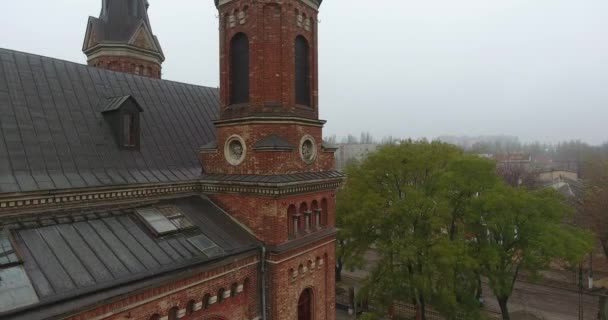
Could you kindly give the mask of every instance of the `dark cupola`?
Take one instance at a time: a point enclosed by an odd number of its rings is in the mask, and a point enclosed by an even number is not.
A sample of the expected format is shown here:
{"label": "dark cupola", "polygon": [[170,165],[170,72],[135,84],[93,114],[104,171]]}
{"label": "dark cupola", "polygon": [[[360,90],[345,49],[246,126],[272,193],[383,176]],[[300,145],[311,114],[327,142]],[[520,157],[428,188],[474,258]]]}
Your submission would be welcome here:
{"label": "dark cupola", "polygon": [[149,5],[147,0],[102,0],[102,8],[99,18],[89,17],[83,48],[83,52],[87,55],[89,65],[105,69],[157,78],[161,78],[161,65],[165,58],[159,42],[153,33],[147,12]]}

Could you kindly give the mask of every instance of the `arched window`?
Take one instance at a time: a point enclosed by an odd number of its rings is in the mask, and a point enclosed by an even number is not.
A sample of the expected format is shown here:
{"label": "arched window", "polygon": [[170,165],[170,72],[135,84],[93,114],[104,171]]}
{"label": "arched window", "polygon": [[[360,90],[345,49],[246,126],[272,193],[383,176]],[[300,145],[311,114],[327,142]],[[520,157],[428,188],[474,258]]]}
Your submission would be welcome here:
{"label": "arched window", "polygon": [[233,37],[230,44],[230,104],[249,103],[249,42],[247,37],[244,33],[239,33]]}
{"label": "arched window", "polygon": [[205,309],[205,310],[209,308],[210,304],[210,298],[211,298],[210,294],[205,294],[203,298],[203,309]]}
{"label": "arched window", "polygon": [[298,36],[295,41],[295,81],[296,103],[301,105],[310,106],[310,69],[309,46],[307,40],[302,36]]}
{"label": "arched window", "polygon": [[320,228],[321,224],[321,210],[318,205],[318,201],[314,200],[311,205],[312,212],[313,216],[313,220],[312,225],[313,223],[314,228]]}
{"label": "arched window", "polygon": [[218,303],[222,303],[224,300],[224,296],[225,290],[226,289],[223,288],[219,289],[217,296],[217,299]]}
{"label": "arched window", "polygon": [[169,310],[168,319],[169,320],[176,320],[179,318],[177,317],[179,309],[176,305],[176,307],[174,307]]}
{"label": "arched window", "polygon": [[300,228],[301,230],[305,230],[306,232],[310,231],[310,227],[311,215],[310,211],[308,210],[308,206],[306,203],[302,203],[300,207],[299,213],[301,217],[303,217],[302,221],[300,221]]}
{"label": "arched window", "polygon": [[186,315],[192,315],[194,312],[194,307],[196,302],[194,300],[190,300],[187,305],[186,310]]}
{"label": "arched window", "polygon": [[289,236],[292,237],[296,235],[299,231],[299,217],[298,217],[296,208],[294,205],[290,205],[288,209],[288,224]]}
{"label": "arched window", "polygon": [[231,286],[230,296],[233,297],[235,297],[237,293],[238,284],[237,283],[233,283]]}
{"label": "arched window", "polygon": [[321,204],[321,215],[320,213],[321,221],[321,226],[327,226],[328,224],[328,203],[326,199],[322,199]]}

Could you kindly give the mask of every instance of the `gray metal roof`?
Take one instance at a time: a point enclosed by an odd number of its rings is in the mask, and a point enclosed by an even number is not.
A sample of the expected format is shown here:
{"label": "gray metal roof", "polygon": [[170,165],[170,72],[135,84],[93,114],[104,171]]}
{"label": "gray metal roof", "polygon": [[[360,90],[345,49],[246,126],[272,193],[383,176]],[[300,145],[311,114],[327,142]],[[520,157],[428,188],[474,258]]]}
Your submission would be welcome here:
{"label": "gray metal roof", "polygon": [[[0,193],[51,190],[131,184],[184,181],[198,177],[201,171],[198,156],[200,146],[215,140],[216,131],[212,121],[218,118],[219,110],[218,89],[204,87],[110,71],[36,55],[0,49]],[[144,110],[141,114],[141,144],[139,150],[122,150],[117,144],[110,126],[101,113],[107,98],[130,96],[134,97]]]}
{"label": "gray metal roof", "polygon": [[[131,39],[142,23],[153,33],[147,12],[148,5],[146,0],[135,0],[135,8],[129,8],[130,1],[120,0],[105,0],[101,10],[99,18],[90,17],[89,20],[95,33],[96,41],[100,43],[113,43],[128,44]],[[160,44],[156,36],[153,36],[155,44],[159,49],[159,53],[163,56],[163,52]]]}
{"label": "gray metal roof", "polygon": [[[23,266],[38,296],[41,305],[56,305],[66,302],[72,309],[79,296],[109,289],[117,286],[128,285],[135,281],[188,266],[199,265],[254,249],[258,246],[256,240],[207,199],[198,196],[160,202],[156,206],[173,205],[194,223],[195,229],[163,237],[154,236],[152,232],[132,209],[109,209],[84,212],[51,214],[45,217],[37,217],[33,220],[11,221],[11,226],[21,226],[13,231],[17,248],[23,258]],[[202,235],[222,250],[202,252],[187,240],[198,235]],[[6,312],[4,316],[18,316],[27,309],[39,307],[35,304],[24,309]],[[52,316],[43,312],[44,317]],[[30,315],[26,319],[36,319]],[[1,312],[0,318],[5,319]]]}

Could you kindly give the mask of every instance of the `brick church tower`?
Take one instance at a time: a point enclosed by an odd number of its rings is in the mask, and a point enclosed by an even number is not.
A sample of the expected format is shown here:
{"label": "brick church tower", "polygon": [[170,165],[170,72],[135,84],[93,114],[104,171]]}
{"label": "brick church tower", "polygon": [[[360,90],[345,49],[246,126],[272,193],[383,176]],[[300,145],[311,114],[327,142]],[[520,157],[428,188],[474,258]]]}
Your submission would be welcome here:
{"label": "brick church tower", "polygon": [[148,0],[103,0],[101,12],[99,18],[89,17],[82,51],[87,55],[89,65],[101,68],[156,78],[161,78],[161,65],[165,58],[158,40],[152,31],[147,11],[149,6]]}
{"label": "brick church tower", "polygon": [[267,320],[290,320],[335,319],[335,191],[342,184],[343,176],[333,170],[335,148],[322,143],[322,128],[326,122],[318,119],[317,16],[321,0],[215,0],[220,19],[220,118],[216,121],[217,141],[203,147],[201,153],[203,172],[203,191],[254,234],[265,246],[264,274],[261,286],[264,290]]}

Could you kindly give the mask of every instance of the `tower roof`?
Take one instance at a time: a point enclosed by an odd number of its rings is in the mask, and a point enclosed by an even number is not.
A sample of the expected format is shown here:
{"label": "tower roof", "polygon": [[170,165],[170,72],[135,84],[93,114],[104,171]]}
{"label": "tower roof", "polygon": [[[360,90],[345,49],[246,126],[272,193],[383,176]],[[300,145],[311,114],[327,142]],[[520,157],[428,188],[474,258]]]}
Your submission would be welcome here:
{"label": "tower roof", "polygon": [[145,33],[152,43],[149,43],[145,49],[158,53],[163,61],[164,55],[158,39],[153,34],[147,11],[149,5],[148,0],[103,0],[102,7],[99,18],[90,17],[83,50],[84,52],[98,44],[120,44],[137,46],[136,42],[141,32]]}

